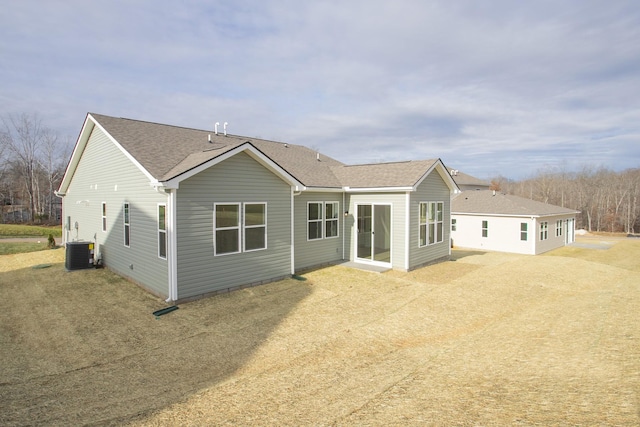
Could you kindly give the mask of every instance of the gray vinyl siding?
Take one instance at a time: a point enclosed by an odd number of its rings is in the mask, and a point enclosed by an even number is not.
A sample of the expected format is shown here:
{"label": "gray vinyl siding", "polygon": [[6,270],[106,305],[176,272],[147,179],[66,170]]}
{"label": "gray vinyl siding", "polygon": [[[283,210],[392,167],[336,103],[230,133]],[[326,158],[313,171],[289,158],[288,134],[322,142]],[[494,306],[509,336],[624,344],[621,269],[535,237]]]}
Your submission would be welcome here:
{"label": "gray vinyl siding", "polygon": [[[343,259],[343,224],[344,218],[343,193],[332,193],[305,192],[294,197],[295,214],[294,220],[295,252],[295,269],[299,270],[310,267],[325,264]],[[308,202],[338,202],[338,233],[338,237],[308,240],[307,224],[308,222],[307,206]]]}
{"label": "gray vinyl siding", "polygon": [[[451,214],[450,191],[446,184],[437,171],[433,171],[423,181],[415,192],[411,193],[410,212],[410,232],[409,234],[410,244],[409,270],[450,255],[450,220]],[[442,242],[429,245],[423,247],[419,247],[419,206],[420,202],[432,202],[444,202],[443,211],[443,226],[444,234]]]}
{"label": "gray vinyl siding", "polygon": [[[572,215],[559,215],[555,216],[551,216],[536,218],[535,235],[530,236],[535,239],[536,244],[535,251],[536,255],[561,247],[565,246],[566,231],[567,233],[566,219],[575,217]],[[548,238],[545,240],[540,240],[540,227],[541,223],[546,221],[548,224]],[[556,220],[562,220],[563,224],[562,232],[562,236],[556,236]]]}
{"label": "gray vinyl siding", "polygon": [[[291,187],[246,154],[240,153],[182,182],[177,192],[177,265],[178,299],[190,298],[239,286],[258,283],[286,276],[291,273]],[[251,252],[214,256],[213,239],[213,203],[262,203],[267,203],[267,249]]]}
{"label": "gray vinyl siding", "polygon": [[[157,227],[157,203],[166,203],[167,195],[156,192],[150,185],[149,180],[100,129],[95,127],[89,139],[63,201],[63,226],[66,226],[66,217],[71,216],[71,230],[64,230],[66,241],[91,241],[96,243],[96,256],[102,257],[103,264],[118,273],[135,281],[156,294],[168,296],[168,269],[167,260],[158,258]],[[130,247],[124,247],[123,205],[127,201],[130,206]],[[107,232],[102,232],[102,202],[106,202],[107,214]],[[79,229],[73,228],[76,221]]]}
{"label": "gray vinyl siding", "polygon": [[356,260],[354,248],[356,247],[355,240],[357,237],[356,204],[391,204],[391,263],[393,268],[402,270],[405,269],[406,245],[405,233],[406,203],[406,193],[355,193],[348,196],[349,204],[348,203],[349,216],[347,223],[349,229],[348,250],[347,254],[350,260]]}

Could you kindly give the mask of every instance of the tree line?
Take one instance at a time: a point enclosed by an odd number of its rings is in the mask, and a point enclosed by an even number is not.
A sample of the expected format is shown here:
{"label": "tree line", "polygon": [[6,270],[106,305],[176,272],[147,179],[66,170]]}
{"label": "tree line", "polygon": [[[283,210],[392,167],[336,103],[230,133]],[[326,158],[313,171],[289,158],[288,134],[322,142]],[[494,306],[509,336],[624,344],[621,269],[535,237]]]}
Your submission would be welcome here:
{"label": "tree line", "polygon": [[36,114],[7,115],[1,118],[0,131],[0,208],[0,222],[59,222],[61,200],[55,196],[69,159],[72,146],[70,138],[61,138],[56,131],[44,125],[41,118]]}
{"label": "tree line", "polygon": [[[59,222],[61,200],[55,196],[55,191],[59,186],[72,150],[72,140],[68,137],[63,139],[53,130],[45,126],[38,114],[9,115],[1,118],[0,135],[0,222]],[[535,200],[576,210],[580,212],[577,216],[577,226],[591,231],[600,231],[634,233],[640,232],[640,168],[628,169],[618,173],[605,167],[584,166],[578,172],[570,172],[560,168],[549,168],[540,171],[533,177],[518,181],[499,176],[491,180],[492,189]]]}
{"label": "tree line", "polygon": [[617,172],[605,167],[583,166],[578,172],[569,172],[560,168],[550,168],[540,171],[533,177],[518,181],[510,180],[501,176],[495,178],[491,181],[492,189],[542,202],[573,209],[580,212],[577,216],[577,227],[592,231],[635,233],[640,231],[640,167]]}

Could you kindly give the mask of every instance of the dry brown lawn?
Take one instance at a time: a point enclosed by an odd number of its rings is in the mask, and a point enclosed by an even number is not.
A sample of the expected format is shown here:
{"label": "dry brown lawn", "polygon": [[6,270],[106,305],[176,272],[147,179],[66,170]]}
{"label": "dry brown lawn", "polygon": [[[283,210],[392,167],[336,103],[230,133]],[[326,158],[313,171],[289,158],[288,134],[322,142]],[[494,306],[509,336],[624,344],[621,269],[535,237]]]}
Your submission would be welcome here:
{"label": "dry brown lawn", "polygon": [[[617,240],[608,250],[565,248],[540,257],[454,250],[454,260],[406,273],[370,273],[337,266],[306,273],[306,281],[287,280],[180,305],[180,309],[157,319],[150,313],[164,306],[163,302],[105,270],[64,272],[62,250],[0,257],[0,425],[18,425],[326,425],[640,425],[640,239]],[[50,268],[32,269],[33,264],[54,263]]]}

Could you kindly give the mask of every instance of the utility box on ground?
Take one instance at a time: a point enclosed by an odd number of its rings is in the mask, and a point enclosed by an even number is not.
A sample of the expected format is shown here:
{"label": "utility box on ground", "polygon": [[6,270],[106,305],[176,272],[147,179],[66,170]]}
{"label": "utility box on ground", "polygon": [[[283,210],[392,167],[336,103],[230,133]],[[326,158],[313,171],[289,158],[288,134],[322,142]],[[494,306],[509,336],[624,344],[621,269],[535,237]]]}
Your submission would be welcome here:
{"label": "utility box on ground", "polygon": [[77,242],[67,242],[66,247],[65,268],[69,271],[75,270],[93,268],[93,243],[89,242]]}

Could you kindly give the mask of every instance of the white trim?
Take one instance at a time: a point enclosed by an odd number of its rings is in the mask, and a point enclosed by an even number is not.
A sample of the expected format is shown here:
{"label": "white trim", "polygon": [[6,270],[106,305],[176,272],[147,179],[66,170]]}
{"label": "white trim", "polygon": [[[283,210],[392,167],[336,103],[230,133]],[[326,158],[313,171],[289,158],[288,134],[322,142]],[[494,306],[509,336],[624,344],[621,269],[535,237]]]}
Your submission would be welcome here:
{"label": "white trim", "polygon": [[[242,213],[242,203],[236,202],[214,202],[213,207],[213,246],[214,256],[222,256],[231,255],[235,254],[242,253],[242,235],[241,237],[242,219],[241,217]],[[216,233],[218,229],[216,226],[216,215],[217,211],[216,207],[220,205],[238,206],[238,217],[236,226],[230,227],[223,227],[219,229],[223,231],[226,230],[237,230],[238,240],[238,246],[237,251],[233,252],[226,252],[218,254],[216,248]]]}
{"label": "white trim", "polygon": [[503,214],[493,213],[471,212],[453,212],[452,210],[451,215],[483,216],[502,217],[525,218],[545,218],[561,216],[569,216],[580,212],[570,213],[561,213],[538,215],[540,214]]}
{"label": "white trim", "polygon": [[[323,201],[323,217],[324,215],[323,224],[323,239],[332,239],[340,237],[340,201]],[[327,236],[327,221],[337,221],[336,231],[338,234],[334,236]],[[336,218],[327,218],[326,215],[327,204],[336,205],[336,209],[335,210],[337,215]]]}
{"label": "white trim", "polygon": [[[422,201],[418,202],[418,248],[422,248],[438,244],[444,242],[444,238],[445,230],[444,226],[445,222],[445,205],[443,201],[439,201],[437,200],[433,201]],[[435,204],[435,215],[431,223],[434,225],[434,243],[429,243],[429,212],[431,204]],[[421,216],[420,212],[422,204],[426,204],[427,222],[424,224],[421,223]],[[425,244],[421,246],[420,237],[420,230],[422,225],[426,225],[425,238]],[[438,205],[441,204],[442,208],[441,212],[442,216],[442,220],[439,221],[437,217],[438,213]],[[442,233],[438,234],[438,224],[442,223]],[[437,240],[439,236],[441,240]]]}
{"label": "white trim", "polygon": [[[167,206],[166,202],[164,203],[157,203],[156,216],[157,214],[156,224],[157,232],[156,236],[157,252],[158,258],[163,260],[167,260],[167,254],[169,249],[168,247],[167,212]],[[160,253],[160,233],[162,232],[164,233],[165,247],[165,254],[163,257]],[[160,210],[160,206],[164,206],[164,223],[165,229],[161,230],[159,226],[160,222],[160,218],[159,216]]]}
{"label": "white trim", "polygon": [[[354,226],[355,230],[354,237],[354,261],[366,264],[375,265],[385,267],[392,267],[394,251],[393,246],[393,219],[394,221],[393,203],[363,202],[359,203],[355,203],[355,222]],[[372,233],[375,229],[375,206],[389,206],[389,212],[390,216],[389,221],[389,262],[377,261],[373,259],[373,252],[371,255],[371,259],[361,258],[358,257],[358,219],[359,207],[366,205],[371,206],[371,221]],[[372,243],[375,243],[375,237],[372,238]],[[371,235],[375,236],[375,232]],[[372,246],[372,252],[373,250],[373,244]]]}
{"label": "white trim", "polygon": [[102,203],[101,201],[101,228],[102,232],[107,232],[107,217],[106,213],[107,203],[103,201]]}
{"label": "white trim", "polygon": [[[348,216],[348,214],[343,216],[342,223],[342,259],[345,259],[345,252],[346,248],[345,244],[346,226],[346,220]],[[342,207],[343,205],[342,211],[347,212],[348,212],[348,210],[346,206],[346,193],[342,191]]]}
{"label": "white trim", "polygon": [[[242,247],[242,251],[243,253],[260,251],[268,249],[268,237],[267,214],[267,202],[243,202],[242,205],[241,231]],[[246,205],[264,205],[264,225],[246,226]],[[246,247],[246,229],[260,228],[264,226],[264,247],[260,248],[247,250]]]}
{"label": "white trim", "polygon": [[[307,201],[306,208],[306,237],[308,242],[316,241],[320,241],[324,239],[324,205],[323,201]],[[320,237],[310,238],[309,231],[309,226],[310,222],[320,223],[320,229],[321,233]],[[319,211],[319,219],[309,220],[309,207],[312,203],[320,206]]]}
{"label": "white trim", "polygon": [[410,186],[405,186],[401,187],[378,187],[364,188],[360,187],[356,188],[348,187],[343,187],[343,190],[350,193],[366,193],[375,192],[380,193],[393,192],[397,193],[398,192],[415,191],[415,188]]}
{"label": "white trim", "polygon": [[410,263],[410,234],[411,236],[410,227],[410,220],[411,216],[410,209],[410,205],[411,193],[406,191],[405,214],[405,258],[404,262],[405,270],[409,271]]}
{"label": "white trim", "polygon": [[295,195],[294,186],[291,186],[290,195],[290,204],[291,202],[290,211],[290,231],[291,235],[290,238],[291,252],[290,256],[291,260],[290,270],[292,275],[295,274],[295,220],[294,197]]}
{"label": "white trim", "polygon": [[[131,204],[125,200],[122,205],[123,209],[123,243],[124,247],[131,248]],[[128,216],[128,222],[126,221]],[[127,230],[127,225],[128,227],[128,233]],[[127,245],[127,240],[129,241]],[[126,210],[125,208],[126,205]]]}
{"label": "white trim", "polygon": [[175,301],[178,299],[177,254],[177,228],[176,223],[177,219],[176,190],[174,189],[169,190],[169,196],[167,201],[168,207],[167,212],[169,216],[167,223],[168,250],[169,288],[169,296],[168,301]]}

